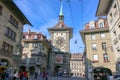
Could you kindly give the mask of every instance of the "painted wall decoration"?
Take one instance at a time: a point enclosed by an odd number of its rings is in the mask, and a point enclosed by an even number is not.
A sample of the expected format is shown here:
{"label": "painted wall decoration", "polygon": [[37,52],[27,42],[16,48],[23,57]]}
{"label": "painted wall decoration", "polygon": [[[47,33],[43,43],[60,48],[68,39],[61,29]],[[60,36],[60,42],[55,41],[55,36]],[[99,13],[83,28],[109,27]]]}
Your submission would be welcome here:
{"label": "painted wall decoration", "polygon": [[62,62],[63,64],[63,54],[56,54],[55,59],[55,63],[61,64]]}

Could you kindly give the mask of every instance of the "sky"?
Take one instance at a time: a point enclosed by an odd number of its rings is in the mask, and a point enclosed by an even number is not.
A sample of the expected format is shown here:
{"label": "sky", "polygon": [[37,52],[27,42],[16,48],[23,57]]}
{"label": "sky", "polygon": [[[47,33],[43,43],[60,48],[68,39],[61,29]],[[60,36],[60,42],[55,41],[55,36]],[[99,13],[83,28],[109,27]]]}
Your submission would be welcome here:
{"label": "sky", "polygon": [[[73,53],[82,53],[84,52],[84,48],[85,46],[80,35],[80,31],[84,29],[84,25],[92,20],[96,20],[98,18],[96,17],[95,16],[99,0],[14,0],[15,3],[18,7],[23,13],[29,21],[30,21],[33,26],[32,27],[26,24],[25,26],[24,24],[24,32],[28,31],[28,29],[31,29],[31,31],[42,32],[46,37],[47,35],[47,39],[50,39],[50,36],[48,31],[47,28],[51,28],[57,24],[59,18],[60,8],[60,1],[64,2],[63,3],[63,6],[64,22],[66,25],[72,28],[73,28],[73,38],[71,38],[70,43],[70,52]],[[75,42],[75,41],[77,41],[76,45]]]}

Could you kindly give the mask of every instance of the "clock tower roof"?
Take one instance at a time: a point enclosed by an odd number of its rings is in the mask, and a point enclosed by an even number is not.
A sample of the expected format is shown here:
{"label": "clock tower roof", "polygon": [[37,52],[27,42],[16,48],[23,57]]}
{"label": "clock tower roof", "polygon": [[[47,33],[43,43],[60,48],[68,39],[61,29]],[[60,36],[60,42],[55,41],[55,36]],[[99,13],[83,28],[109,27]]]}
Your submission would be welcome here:
{"label": "clock tower roof", "polygon": [[67,27],[64,23],[64,18],[63,9],[63,5],[62,0],[61,1],[61,3],[59,16],[59,20],[58,23],[52,28],[67,28]]}
{"label": "clock tower roof", "polygon": [[52,27],[54,28],[48,28],[49,33],[51,31],[69,31],[70,33],[70,39],[72,37],[73,29],[65,25],[64,20],[63,7],[63,5],[62,0],[60,0],[61,2],[60,11],[59,15],[59,19],[58,23],[54,26]]}

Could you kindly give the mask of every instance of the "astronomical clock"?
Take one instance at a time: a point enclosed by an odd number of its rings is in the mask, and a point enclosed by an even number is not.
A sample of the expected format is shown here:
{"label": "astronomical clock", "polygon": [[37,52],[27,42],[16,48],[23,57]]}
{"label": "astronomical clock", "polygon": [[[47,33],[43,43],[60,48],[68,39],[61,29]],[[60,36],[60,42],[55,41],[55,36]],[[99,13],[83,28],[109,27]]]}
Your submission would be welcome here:
{"label": "astronomical clock", "polygon": [[61,35],[62,36],[59,35],[57,36],[55,36],[54,41],[54,45],[56,48],[62,50],[60,51],[65,51],[66,43],[65,36]]}

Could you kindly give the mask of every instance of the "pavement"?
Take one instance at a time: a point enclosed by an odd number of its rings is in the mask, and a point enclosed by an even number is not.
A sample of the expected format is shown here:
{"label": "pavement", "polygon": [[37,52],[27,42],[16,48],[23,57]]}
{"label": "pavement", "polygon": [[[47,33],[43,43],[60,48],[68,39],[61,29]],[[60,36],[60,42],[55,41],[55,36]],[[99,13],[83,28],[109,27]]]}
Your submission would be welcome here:
{"label": "pavement", "polygon": [[[48,76],[48,80],[86,80],[88,79],[77,77],[67,77],[55,76]],[[42,78],[42,76],[38,76],[37,79],[34,78],[34,75],[31,75],[28,80],[44,80]],[[13,80],[11,76],[9,80]],[[18,80],[19,80],[19,79],[18,78]]]}
{"label": "pavement", "polygon": [[[87,80],[85,78],[75,77],[65,77],[53,76],[48,76],[48,80]],[[36,79],[33,78],[35,77],[31,76],[30,75],[29,80],[44,80],[42,78],[42,76],[38,76],[38,78]]]}

